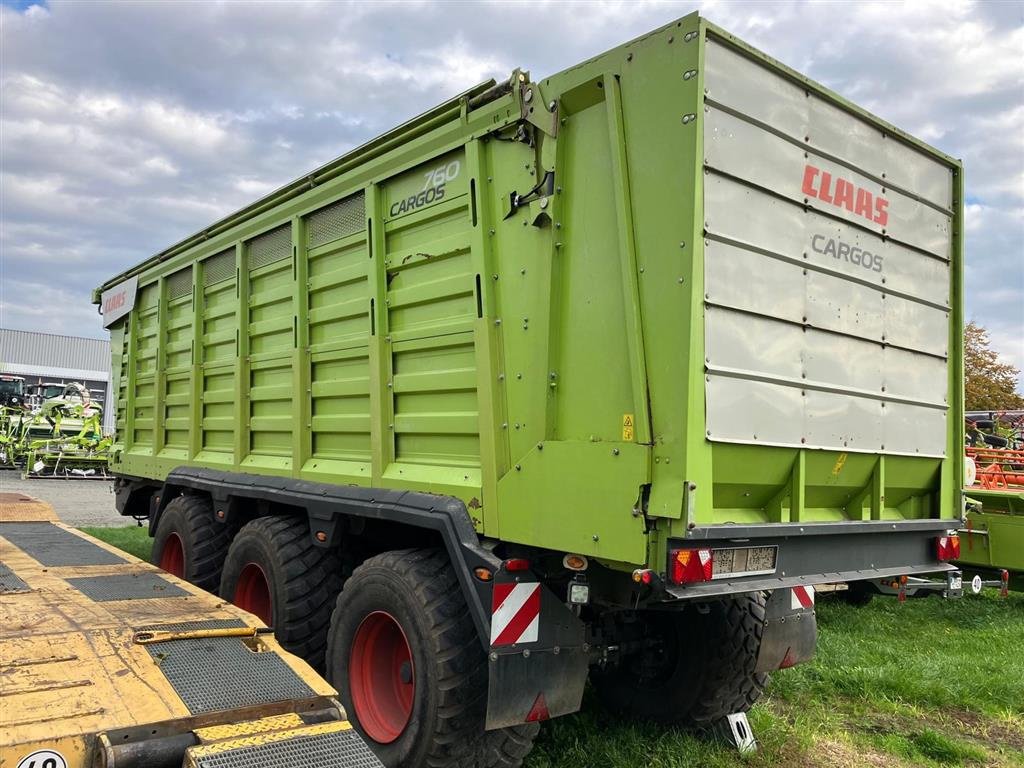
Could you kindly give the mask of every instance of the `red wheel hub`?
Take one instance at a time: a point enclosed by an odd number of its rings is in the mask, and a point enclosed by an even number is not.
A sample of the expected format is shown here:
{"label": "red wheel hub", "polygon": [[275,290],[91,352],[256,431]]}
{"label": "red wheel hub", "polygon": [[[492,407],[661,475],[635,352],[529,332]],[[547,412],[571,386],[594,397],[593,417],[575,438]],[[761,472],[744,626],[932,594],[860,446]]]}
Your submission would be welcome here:
{"label": "red wheel hub", "polygon": [[169,573],[180,578],[184,578],[185,573],[184,562],[184,550],[182,541],[180,537],[177,533],[170,533],[165,540],[163,548],[161,552],[159,567]]}
{"label": "red wheel hub", "polygon": [[349,672],[352,701],[358,721],[368,736],[382,744],[391,743],[398,738],[408,723],[412,713],[415,691],[415,672],[411,650],[404,632],[396,619],[387,612],[377,611],[365,617],[356,631],[350,655]]}
{"label": "red wheel hub", "polygon": [[239,607],[257,616],[268,626],[273,626],[273,608],[271,594],[267,578],[262,568],[257,563],[248,563],[243,567],[237,582],[233,599],[233,603]]}

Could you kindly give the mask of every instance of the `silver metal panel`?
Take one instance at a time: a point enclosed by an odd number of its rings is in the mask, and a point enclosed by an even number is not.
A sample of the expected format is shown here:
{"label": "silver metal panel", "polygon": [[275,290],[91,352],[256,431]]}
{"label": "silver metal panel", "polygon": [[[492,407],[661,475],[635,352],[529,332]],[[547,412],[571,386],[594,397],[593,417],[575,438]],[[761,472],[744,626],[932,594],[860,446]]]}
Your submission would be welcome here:
{"label": "silver metal panel", "polygon": [[707,434],[709,439],[720,441],[801,446],[803,435],[803,399],[799,389],[711,374],[706,381],[707,403]]}
{"label": "silver metal panel", "polygon": [[883,431],[882,425],[884,404],[876,400],[808,389],[804,391],[804,404],[803,423],[805,444],[817,447],[842,448],[857,451],[876,451],[881,448]]}
{"label": "silver metal panel", "polygon": [[[895,190],[884,187],[874,180],[824,157],[805,152],[803,148],[717,108],[708,107],[705,116],[705,162],[710,168],[719,170],[790,199],[931,253],[948,260],[951,252],[951,227],[948,215]],[[856,201],[861,191],[874,200],[887,201],[886,220],[876,222],[871,215],[856,212]],[[836,195],[839,180],[850,186],[851,195],[849,204],[839,205],[830,203],[824,198]],[[809,166],[817,170],[811,184],[819,186],[820,195],[804,194],[805,175]],[[875,211],[872,202],[867,208]]]}
{"label": "silver metal panel", "polygon": [[944,456],[946,410],[805,387],[801,389],[792,382],[780,383],[747,379],[712,372],[706,377],[707,415],[707,435],[710,440],[751,444],[761,444],[875,453]]}
{"label": "silver metal panel", "polygon": [[948,405],[948,379],[946,362],[937,358],[890,347],[885,347],[885,353],[883,385],[886,393],[924,403],[939,405]]}
{"label": "silver metal panel", "polygon": [[708,303],[747,311],[875,342],[884,343],[944,357],[947,349],[948,312],[881,292],[878,288],[847,280],[835,274],[821,272],[757,252],[712,240],[705,245],[706,297]]}
{"label": "silver metal panel", "polygon": [[889,343],[902,347],[925,352],[945,358],[948,354],[949,313],[896,296],[886,294],[884,313],[885,340]]}
{"label": "silver metal panel", "polygon": [[709,368],[714,369],[756,370],[767,375],[795,379],[799,379],[804,371],[802,360],[804,349],[803,330],[798,326],[781,323],[773,320],[713,306],[707,306],[705,313],[706,335],[706,360]]}
{"label": "silver metal panel", "polygon": [[796,323],[803,323],[806,308],[804,276],[800,268],[755,252],[725,244],[712,241],[705,245],[705,295],[708,302],[766,315]]}
{"label": "silver metal panel", "polygon": [[[808,270],[805,276],[806,306],[807,323],[812,326],[879,342],[884,341],[884,308],[882,294],[872,288],[817,272]],[[804,271],[797,267],[789,267],[798,274]]]}
{"label": "silver metal panel", "polygon": [[946,362],[937,358],[867,341],[794,325],[709,305],[705,313],[707,337],[706,354],[707,367],[713,372],[729,371],[767,378],[790,380],[795,387],[824,387],[887,401],[905,400],[944,408],[947,396]]}
{"label": "silver metal panel", "polygon": [[879,235],[831,218],[721,175],[712,173],[705,176],[705,214],[707,231],[715,235],[758,247],[823,270],[828,270],[944,307],[949,303],[950,268],[946,262],[900,245]]}
{"label": "silver metal panel", "polygon": [[808,382],[882,395],[885,378],[886,349],[883,345],[858,339],[839,336],[814,329],[803,332],[798,328],[787,328],[788,333],[799,336],[804,342],[802,350],[802,374]]}
{"label": "silver metal panel", "polygon": [[953,173],[949,167],[713,39],[708,44],[704,119],[705,311],[707,429],[710,440],[856,451],[943,456],[946,448],[950,303]]}
{"label": "silver metal panel", "polygon": [[948,411],[927,408],[901,403],[886,404],[884,426],[884,452],[929,455],[945,455],[944,449],[940,451],[937,446],[945,446]]}
{"label": "silver metal panel", "polygon": [[952,172],[950,168],[899,140],[886,135],[866,121],[824,100],[797,84],[723,44],[708,40],[705,69],[705,84],[708,98],[762,122],[815,150],[819,150],[844,160],[879,179],[884,179],[949,211],[952,203]]}

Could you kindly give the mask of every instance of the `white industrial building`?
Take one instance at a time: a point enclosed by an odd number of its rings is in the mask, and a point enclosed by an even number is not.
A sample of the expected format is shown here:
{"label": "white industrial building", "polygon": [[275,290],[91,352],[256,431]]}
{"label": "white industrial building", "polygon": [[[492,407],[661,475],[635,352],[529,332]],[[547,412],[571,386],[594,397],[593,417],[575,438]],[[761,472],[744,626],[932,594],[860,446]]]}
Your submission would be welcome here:
{"label": "white industrial building", "polygon": [[110,342],[106,340],[0,328],[0,373],[24,377],[27,385],[82,383],[89,389],[93,400],[104,405],[104,431],[114,431],[115,411],[111,387],[111,369]]}

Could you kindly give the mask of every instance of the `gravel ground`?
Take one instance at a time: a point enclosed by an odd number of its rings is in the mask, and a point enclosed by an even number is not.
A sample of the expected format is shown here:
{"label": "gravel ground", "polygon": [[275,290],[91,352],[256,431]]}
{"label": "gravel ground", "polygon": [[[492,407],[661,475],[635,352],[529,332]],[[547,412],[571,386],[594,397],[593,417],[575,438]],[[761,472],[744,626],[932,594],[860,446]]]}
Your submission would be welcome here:
{"label": "gravel ground", "polygon": [[73,526],[93,526],[116,527],[135,524],[131,518],[124,518],[116,513],[111,481],[98,480],[34,479],[22,480],[18,471],[0,470],[0,492],[22,493],[50,503],[62,521]]}

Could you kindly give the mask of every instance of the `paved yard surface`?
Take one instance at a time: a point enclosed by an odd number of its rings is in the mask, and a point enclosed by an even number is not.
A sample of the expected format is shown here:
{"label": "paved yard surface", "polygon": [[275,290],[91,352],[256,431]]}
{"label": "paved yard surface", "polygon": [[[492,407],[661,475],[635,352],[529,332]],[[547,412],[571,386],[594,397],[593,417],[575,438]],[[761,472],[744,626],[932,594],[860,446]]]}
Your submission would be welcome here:
{"label": "paved yard surface", "polygon": [[119,516],[115,508],[111,481],[96,480],[35,479],[23,480],[17,471],[0,470],[0,492],[21,493],[41,499],[51,504],[62,521],[72,526],[104,526],[117,527],[134,524],[133,520]]}

